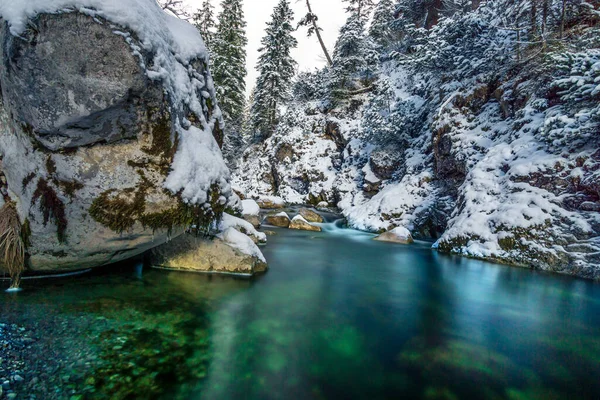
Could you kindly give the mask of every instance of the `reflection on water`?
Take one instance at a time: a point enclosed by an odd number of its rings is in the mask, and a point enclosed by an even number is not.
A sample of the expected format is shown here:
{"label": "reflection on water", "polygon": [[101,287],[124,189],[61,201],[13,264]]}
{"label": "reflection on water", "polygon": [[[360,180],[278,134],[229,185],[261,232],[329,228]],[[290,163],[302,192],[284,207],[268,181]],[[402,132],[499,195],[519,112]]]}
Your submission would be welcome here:
{"label": "reflection on water", "polygon": [[26,324],[41,323],[50,331],[66,320],[74,327],[61,340],[69,340],[98,356],[87,376],[82,376],[77,389],[91,398],[123,398],[129,395],[151,398],[220,399],[393,398],[454,399],[463,398],[516,399],[598,398],[600,391],[600,286],[591,282],[441,255],[430,250],[426,244],[406,246],[375,242],[372,235],[344,229],[339,222],[323,223],[324,233],[278,230],[264,251],[272,269],[265,275],[251,280],[143,269],[134,263],[67,280],[26,284],[26,291],[3,299],[0,311],[10,319]]}

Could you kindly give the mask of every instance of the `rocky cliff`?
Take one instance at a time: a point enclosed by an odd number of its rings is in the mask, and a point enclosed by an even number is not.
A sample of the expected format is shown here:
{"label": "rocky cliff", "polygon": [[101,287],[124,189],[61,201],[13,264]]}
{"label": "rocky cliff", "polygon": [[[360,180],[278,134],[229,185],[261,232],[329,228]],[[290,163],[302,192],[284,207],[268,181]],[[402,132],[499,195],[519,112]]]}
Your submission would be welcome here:
{"label": "rocky cliff", "polygon": [[195,27],[166,14],[151,0],[125,0],[118,3],[100,0],[77,1],[34,0],[0,5],[0,59],[0,165],[3,198],[0,202],[9,204],[18,211],[23,239],[27,247],[27,268],[34,270],[71,270],[97,266],[126,259],[158,245],[192,225],[202,228],[209,225],[229,207],[235,207],[239,199],[231,192],[228,171],[220,152],[222,122],[208,65],[208,54]]}

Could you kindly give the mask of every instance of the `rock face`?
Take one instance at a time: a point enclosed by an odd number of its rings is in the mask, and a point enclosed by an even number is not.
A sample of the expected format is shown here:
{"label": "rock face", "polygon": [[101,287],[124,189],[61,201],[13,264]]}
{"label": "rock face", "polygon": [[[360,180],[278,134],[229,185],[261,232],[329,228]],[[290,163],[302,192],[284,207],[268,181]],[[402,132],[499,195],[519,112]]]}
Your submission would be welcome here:
{"label": "rock face", "polygon": [[373,239],[377,241],[390,242],[401,244],[410,244],[414,242],[413,238],[410,232],[406,228],[398,227],[386,232],[385,232]]}
{"label": "rock face", "polygon": [[290,226],[289,224],[289,229],[312,231],[320,232],[322,230],[321,227],[310,224],[307,220],[300,215],[296,215],[291,221]]}
{"label": "rock face", "polygon": [[232,246],[222,239],[218,238],[210,240],[188,234],[184,234],[169,242],[151,250],[151,262],[153,266],[176,270],[196,272],[242,274],[251,275],[267,271],[267,264],[257,256],[249,255]]}
{"label": "rock face", "polygon": [[280,212],[282,213],[267,215],[264,220],[266,224],[278,227],[288,228],[290,224],[290,219],[286,212]]}
{"label": "rock face", "polygon": [[[53,10],[25,19],[31,29],[18,31],[18,20],[0,19],[0,83],[2,91],[0,101],[0,170],[7,178],[1,184],[6,200],[15,202],[23,225],[29,230],[27,269],[37,271],[55,271],[88,268],[127,259],[162,243],[189,224],[207,225],[227,208],[236,206],[229,184],[229,174],[218,149],[222,122],[207,64],[207,56],[200,38],[193,27],[167,16],[153,3],[140,12],[140,21],[125,21],[127,0],[123,12],[102,10],[103,2],[98,1],[97,7],[76,12]],[[197,45],[197,52],[189,51],[173,32],[181,32],[189,42]],[[162,71],[167,71],[193,90],[186,92]],[[206,160],[203,168],[188,152],[190,147]],[[188,173],[187,168],[197,170],[197,175]]]}
{"label": "rock face", "polygon": [[311,210],[306,208],[303,208],[299,210],[299,215],[303,217],[306,221],[311,222],[319,223],[323,223],[324,221],[323,217],[317,213]]}

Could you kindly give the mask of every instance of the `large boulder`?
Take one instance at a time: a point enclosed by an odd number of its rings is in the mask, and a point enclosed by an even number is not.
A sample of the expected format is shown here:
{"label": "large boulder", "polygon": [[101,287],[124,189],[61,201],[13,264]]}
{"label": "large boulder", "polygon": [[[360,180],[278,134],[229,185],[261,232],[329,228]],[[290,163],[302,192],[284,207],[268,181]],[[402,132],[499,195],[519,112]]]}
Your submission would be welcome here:
{"label": "large boulder", "polygon": [[279,227],[288,228],[290,224],[290,219],[287,213],[283,212],[279,212],[281,213],[267,215],[264,220],[265,224],[274,226]]}
{"label": "large boulder", "polygon": [[258,206],[262,209],[280,209],[285,207],[285,203],[283,199],[279,197],[273,196],[261,196],[257,201]]}
{"label": "large boulder", "polygon": [[242,218],[252,224],[255,228],[259,228],[261,223],[260,216],[260,208],[256,201],[251,199],[246,199],[241,201],[242,205]]}
{"label": "large boulder", "polygon": [[406,228],[402,227],[397,227],[389,231],[385,232],[374,238],[374,240],[379,241],[396,243],[401,244],[410,244],[414,242],[413,238],[410,232]]}
{"label": "large boulder", "polygon": [[296,215],[291,221],[289,225],[289,229],[303,230],[310,231],[320,232],[322,230],[321,227],[310,224],[307,220],[300,215]]}
{"label": "large boulder", "polygon": [[307,208],[301,208],[299,211],[299,215],[303,217],[306,221],[310,222],[319,223],[323,223],[324,221],[323,217],[316,212]]}
{"label": "large boulder", "polygon": [[143,8],[134,8],[131,0],[113,4],[98,0],[86,1],[86,7],[67,8],[68,2],[31,1],[14,3],[6,15],[0,14],[0,143],[0,171],[5,177],[1,183],[4,201],[15,202],[20,219],[28,234],[27,267],[31,270],[59,271],[94,267],[126,259],[163,243],[189,225],[207,226],[229,206],[233,206],[228,171],[220,152],[222,118],[216,102],[213,81],[207,68],[208,57],[202,40],[194,27],[166,14],[152,0]]}
{"label": "large boulder", "polygon": [[150,260],[152,266],[156,267],[182,271],[213,273],[225,273],[251,275],[267,271],[266,261],[251,239],[231,227],[219,237],[212,239],[185,234],[152,250]]}

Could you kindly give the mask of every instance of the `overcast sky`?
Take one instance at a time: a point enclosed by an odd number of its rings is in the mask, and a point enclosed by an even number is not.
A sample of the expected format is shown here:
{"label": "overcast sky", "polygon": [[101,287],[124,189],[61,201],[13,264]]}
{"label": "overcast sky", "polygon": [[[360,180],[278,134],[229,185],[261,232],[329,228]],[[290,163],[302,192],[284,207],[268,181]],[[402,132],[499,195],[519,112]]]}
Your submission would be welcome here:
{"label": "overcast sky", "polygon": [[[258,57],[258,51],[261,39],[264,35],[265,24],[270,19],[273,9],[279,0],[244,0],[244,7],[247,30],[248,43],[247,52],[248,74],[246,82],[248,93],[254,85],[258,74],[255,68]],[[340,28],[345,21],[344,6],[341,0],[311,0],[312,11],[319,17],[319,26],[323,29],[322,36],[330,52],[332,52]],[[301,28],[295,34],[299,44],[292,54],[298,65],[299,71],[311,70],[322,66],[326,63],[317,39],[313,34],[309,39],[306,35],[306,28]],[[295,24],[307,12],[305,0],[291,0],[291,4],[295,14]],[[184,0],[188,6],[191,12],[201,7],[202,0]],[[220,7],[221,0],[212,0],[218,14]]]}

